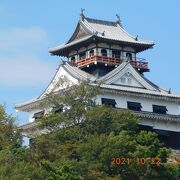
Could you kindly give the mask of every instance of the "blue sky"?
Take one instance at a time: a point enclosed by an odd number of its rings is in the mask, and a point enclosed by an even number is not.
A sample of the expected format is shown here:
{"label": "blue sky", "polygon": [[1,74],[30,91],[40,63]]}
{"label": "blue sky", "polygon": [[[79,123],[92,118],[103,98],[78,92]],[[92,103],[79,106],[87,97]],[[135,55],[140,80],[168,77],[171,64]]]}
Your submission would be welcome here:
{"label": "blue sky", "polygon": [[56,46],[67,41],[73,32],[76,26],[78,20],[81,7],[85,9],[85,15],[88,17],[107,20],[116,20],[115,14],[119,14],[121,18],[124,28],[130,33],[144,39],[154,40],[156,44],[154,48],[142,53],[137,56],[148,60],[151,72],[145,74],[149,79],[163,88],[167,89],[171,88],[173,92],[180,92],[180,73],[179,69],[180,63],[180,59],[179,55],[180,49],[180,24],[179,17],[180,13],[179,9],[180,5],[180,0],[174,0],[169,1],[159,0],[153,0],[149,1],[141,0],[108,0],[50,0],[52,1],[34,0],[29,1],[19,0],[14,1],[8,0],[1,0],[0,3],[0,88],[0,103],[5,105],[8,113],[16,117],[18,123],[22,123],[27,122],[27,113],[14,112],[14,103],[20,103],[38,96],[46,87],[53,76],[60,61],[59,57],[50,56],[47,48]]}

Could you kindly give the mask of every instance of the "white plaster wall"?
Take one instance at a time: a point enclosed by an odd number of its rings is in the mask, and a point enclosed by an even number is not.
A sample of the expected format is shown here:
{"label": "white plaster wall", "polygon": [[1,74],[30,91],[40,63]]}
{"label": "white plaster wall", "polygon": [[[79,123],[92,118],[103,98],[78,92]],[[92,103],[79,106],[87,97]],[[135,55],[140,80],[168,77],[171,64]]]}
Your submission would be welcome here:
{"label": "white plaster wall", "polygon": [[105,43],[99,43],[98,46],[105,48],[109,48],[109,45]]}
{"label": "white plaster wall", "polygon": [[75,55],[75,61],[77,64],[78,60],[78,55]]}
{"label": "white plaster wall", "polygon": [[70,82],[72,82],[72,84],[77,84],[78,82],[79,81],[67,73],[67,71],[63,70],[65,69],[61,67],[63,66],[61,66],[57,73],[55,77],[47,89],[41,96],[42,98],[44,95],[44,94],[54,91],[55,91],[66,88],[66,86],[64,85],[58,85],[55,89],[56,83],[57,85],[60,79],[61,78],[65,77],[69,79]]}
{"label": "white plaster wall", "polygon": [[124,108],[127,109],[127,101],[137,102],[141,103],[142,109],[140,110],[144,111],[153,112],[152,104],[153,105],[159,105],[166,106],[168,111],[167,110],[167,114],[171,114],[178,115],[179,113],[179,105],[175,103],[171,102],[162,101],[153,99],[140,98],[136,97],[130,96],[108,94],[104,94],[102,95],[98,95],[96,100],[97,104],[101,104],[101,99],[102,97],[105,98],[115,99],[117,104],[116,103],[116,107],[120,108]]}
{"label": "white plaster wall", "polygon": [[178,122],[171,122],[163,120],[157,120],[159,121],[154,120],[154,122],[152,119],[144,118],[140,120],[140,124],[148,126],[150,126],[154,129],[166,130],[169,131],[180,132],[180,126],[176,123]]}
{"label": "white plaster wall", "polygon": [[123,50],[126,51],[135,52],[135,50],[133,48],[129,47],[124,47]]}
{"label": "white plaster wall", "polygon": [[35,120],[33,117],[35,113],[37,113],[44,110],[40,109],[37,109],[35,110],[34,110],[30,112],[29,113],[29,122],[34,122]]}
{"label": "white plaster wall", "polygon": [[101,56],[101,51],[102,49],[106,49],[107,51],[107,56],[110,57],[112,56],[112,51],[110,49],[104,48],[97,48],[98,55]]}
{"label": "white plaster wall", "polygon": [[120,54],[122,54],[121,58],[124,60],[126,60],[126,52],[124,51]]}
{"label": "white plaster wall", "polygon": [[34,114],[39,112],[44,111],[44,114],[47,114],[51,112],[52,108],[47,108],[43,109],[39,109],[33,110],[29,112],[29,122],[34,122],[35,120],[35,118],[33,118]]}
{"label": "white plaster wall", "polygon": [[[141,84],[131,75],[129,78],[131,79],[131,83],[128,83],[126,78],[126,83],[122,83],[121,80],[121,78],[120,78],[117,80],[113,82],[113,84],[122,85],[126,85],[135,87],[139,87],[143,88],[142,84]],[[123,77],[123,76],[122,75],[122,77]]]}
{"label": "white plaster wall", "polygon": [[101,48],[97,48],[97,55],[100,55],[101,53]]}
{"label": "white plaster wall", "polygon": [[122,50],[122,49],[123,48],[118,45],[111,45],[111,49]]}
{"label": "white plaster wall", "polygon": [[[61,89],[63,89],[67,87],[66,85],[60,85],[56,87],[55,87],[59,80],[59,79],[65,77],[69,79],[67,80],[71,81],[68,83],[77,84],[78,82],[78,80],[73,77],[68,73],[67,74],[67,70],[66,72],[65,69],[61,66],[56,75],[53,81],[49,86],[45,92],[41,95],[42,98],[44,94],[48,93],[53,91],[53,92],[57,91]],[[52,109],[47,108],[45,109],[36,109],[29,112],[29,122],[33,122],[35,119],[33,117],[35,113],[45,110],[45,113],[47,113]]]}
{"label": "white plaster wall", "polygon": [[94,44],[90,44],[88,47],[88,49],[91,49],[96,47],[96,45]]}
{"label": "white plaster wall", "polygon": [[[119,95],[111,94],[103,93],[105,94],[99,95],[95,98],[95,100],[97,104],[101,104],[101,98],[106,98],[115,99],[117,104],[116,105],[117,108],[122,108],[127,109],[127,101],[137,102],[141,103],[142,107],[142,111],[144,111],[153,112],[152,105],[154,104],[158,105],[162,105],[166,106],[168,111],[167,113],[170,114],[178,115],[179,113],[179,105],[175,103],[157,100],[143,98],[139,98],[130,96]],[[171,131],[180,132],[180,127],[176,125],[178,124],[176,122],[158,121],[153,120],[151,119],[145,118],[140,120],[140,124],[151,126],[155,129],[159,129]],[[42,111],[42,109],[37,109],[30,112],[29,113],[29,122],[33,122],[35,120],[33,117],[35,112],[36,113]],[[52,109],[47,109],[49,108],[45,109],[45,113],[47,113]]]}
{"label": "white plaster wall", "polygon": [[78,60],[78,55],[77,55],[73,55],[67,59],[70,61],[72,60],[70,59],[74,56],[75,58],[75,62],[79,61]]}
{"label": "white plaster wall", "polygon": [[[68,78],[70,82],[75,83],[75,84],[78,83],[78,80],[73,77],[70,75],[68,75],[70,74],[66,72],[68,71],[66,71],[62,68],[58,75],[58,78],[57,76],[56,80],[58,83],[58,79],[62,77],[64,77]],[[60,85],[58,90],[61,89],[65,88],[63,85],[61,87]]]}
{"label": "white plaster wall", "polygon": [[87,51],[87,56],[89,59],[90,55],[90,51],[93,50],[94,50],[94,54],[96,54],[96,48],[94,48],[92,49]]}
{"label": "white plaster wall", "polygon": [[132,53],[132,60],[135,60],[136,56],[135,53]]}

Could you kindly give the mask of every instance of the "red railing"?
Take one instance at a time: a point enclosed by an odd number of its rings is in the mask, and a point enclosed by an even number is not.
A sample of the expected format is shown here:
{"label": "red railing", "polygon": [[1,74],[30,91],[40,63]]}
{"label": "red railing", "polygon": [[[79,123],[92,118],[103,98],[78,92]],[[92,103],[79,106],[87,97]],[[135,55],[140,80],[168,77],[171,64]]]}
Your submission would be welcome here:
{"label": "red railing", "polygon": [[141,69],[148,70],[148,62],[142,61],[141,61],[134,60],[130,61],[133,66],[133,67]]}
{"label": "red railing", "polygon": [[[93,63],[96,64],[94,63],[99,63],[118,65],[122,63],[123,61],[123,60],[119,58],[115,58],[106,56],[104,56],[95,55],[84,59],[79,60],[77,64],[78,67],[83,67],[89,65]],[[147,62],[143,59],[142,59],[138,61],[135,59],[131,60],[130,61],[130,62],[134,68],[136,68],[140,70],[146,71],[150,70],[148,68],[148,62]]]}

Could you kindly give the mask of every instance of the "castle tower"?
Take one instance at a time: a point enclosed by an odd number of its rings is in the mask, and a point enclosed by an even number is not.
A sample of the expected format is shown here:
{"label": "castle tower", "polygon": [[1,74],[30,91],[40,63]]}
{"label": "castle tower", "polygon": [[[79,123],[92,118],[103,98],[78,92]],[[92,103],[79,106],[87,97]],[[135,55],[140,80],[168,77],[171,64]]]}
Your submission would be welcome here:
{"label": "castle tower", "polygon": [[86,18],[82,12],[81,12],[79,21],[75,30],[73,34],[66,44],[55,47],[48,50],[53,55],[64,56],[68,58],[69,62],[72,62],[74,65],[83,70],[98,77],[102,76],[106,74],[121,64],[126,61],[130,62],[135,69],[141,73],[149,71],[148,64],[144,59],[137,58],[135,54],[150,48],[155,44],[151,41],[146,41],[138,38],[138,36],[133,36],[126,32],[122,26],[119,16],[117,14],[117,20],[113,22],[109,21],[98,20],[90,18]]}
{"label": "castle tower", "polygon": [[153,47],[154,43],[150,41],[143,40],[126,32],[121,23],[119,16],[117,16],[117,20],[113,22],[94,19],[85,17],[82,9],[76,29],[70,39],[64,44],[48,49],[51,54],[63,57],[67,57],[68,61],[61,63],[54,77],[46,89],[38,98],[16,105],[16,110],[27,112],[29,113],[29,123],[20,127],[27,133],[36,123],[36,118],[40,115],[47,113],[52,110],[50,109],[41,107],[41,103],[46,97],[46,93],[57,92],[63,88],[58,86],[61,77],[66,76],[74,85],[82,81],[87,80],[94,84],[100,81],[100,90],[101,94],[97,95],[96,100],[96,104],[104,104],[121,109],[128,109],[140,117],[139,125],[144,129],[145,129],[157,132],[160,138],[165,142],[167,146],[174,148],[180,148],[180,116],[179,112],[180,98],[180,94],[176,94],[161,88],[150,81],[146,78],[144,73],[149,71],[148,62],[143,59],[137,58],[137,53],[139,53]]}

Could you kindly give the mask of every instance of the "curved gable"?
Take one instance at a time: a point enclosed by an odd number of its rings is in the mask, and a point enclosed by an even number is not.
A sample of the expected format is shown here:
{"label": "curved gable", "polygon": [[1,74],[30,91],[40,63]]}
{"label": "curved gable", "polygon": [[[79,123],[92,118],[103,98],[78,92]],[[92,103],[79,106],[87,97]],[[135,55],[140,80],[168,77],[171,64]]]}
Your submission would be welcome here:
{"label": "curved gable", "polygon": [[141,75],[133,68],[131,64],[127,62],[123,62],[122,64],[112,71],[100,79],[104,84],[108,84],[129,86],[135,87],[142,88],[154,91],[159,91],[159,89],[158,88],[154,86],[150,83]]}
{"label": "curved gable", "polygon": [[79,21],[74,32],[70,39],[68,40],[67,44],[75,40],[79,39],[88,35],[90,35],[90,33],[89,32],[85,30],[85,27],[84,29],[80,22]]}
{"label": "curved gable", "polygon": [[46,89],[39,97],[40,98],[44,97],[47,94],[51,92],[54,92],[61,89],[65,88],[63,84],[62,83],[62,79],[65,78],[66,78],[68,82],[74,84],[78,83],[78,79],[77,79],[69,74],[63,66],[62,64],[57,71],[54,77],[47,88]]}

